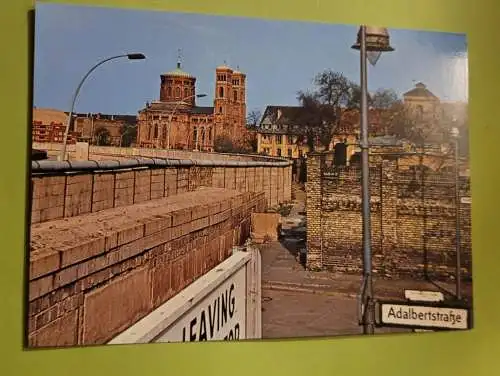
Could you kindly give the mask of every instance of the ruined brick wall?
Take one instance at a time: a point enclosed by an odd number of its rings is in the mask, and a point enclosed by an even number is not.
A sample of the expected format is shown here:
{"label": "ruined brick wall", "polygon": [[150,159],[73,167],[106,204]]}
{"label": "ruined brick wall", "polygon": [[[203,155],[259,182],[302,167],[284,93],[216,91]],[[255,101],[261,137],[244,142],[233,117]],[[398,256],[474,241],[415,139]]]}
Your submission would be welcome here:
{"label": "ruined brick wall", "polygon": [[240,245],[249,235],[251,213],[265,209],[265,197],[263,193],[241,192],[210,188],[203,188],[178,196],[173,196],[126,207],[120,207],[76,217],[32,225],[29,271],[28,345],[37,347],[103,344],[162,304],[229,256],[233,245]]}
{"label": "ruined brick wall", "polygon": [[[382,158],[378,163],[373,163],[370,169],[371,220],[374,273],[386,277],[408,276],[421,277],[426,274],[435,278],[446,278],[454,276],[456,255],[455,246],[456,233],[455,198],[455,177],[452,173],[399,169],[397,159]],[[326,166],[322,155],[313,155],[308,158],[307,204],[307,264],[310,269],[326,269],[339,272],[358,273],[362,270],[361,172],[359,167],[332,168]],[[466,199],[460,205],[460,219],[461,249],[463,272],[466,276],[471,277],[471,220],[469,180],[463,176],[460,181],[460,196]]]}
{"label": "ruined brick wall", "polygon": [[241,192],[265,192],[266,204],[272,206],[291,200],[291,166],[279,167],[268,166],[264,167],[227,167],[195,166],[160,167],[128,170],[90,171],[44,175],[32,174],[31,181],[32,196],[31,219],[32,224],[63,218],[68,218],[111,208],[119,207],[193,191],[199,187],[214,187],[232,189]]}

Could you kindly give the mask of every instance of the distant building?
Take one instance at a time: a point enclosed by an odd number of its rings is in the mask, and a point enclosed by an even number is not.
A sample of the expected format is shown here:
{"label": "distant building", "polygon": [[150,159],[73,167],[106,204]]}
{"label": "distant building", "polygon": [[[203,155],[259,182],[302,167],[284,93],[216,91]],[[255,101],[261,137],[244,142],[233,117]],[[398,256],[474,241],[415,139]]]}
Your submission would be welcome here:
{"label": "distant building", "polygon": [[[68,116],[65,112],[59,110],[47,108],[33,108],[32,129],[32,142],[43,143],[54,143],[63,142]],[[76,135],[73,131],[68,133],[67,143],[71,144],[76,142]]]}
{"label": "distant building", "polygon": [[[295,120],[300,118],[300,113],[305,109],[300,106],[267,106],[256,130],[257,136],[257,153],[266,154],[272,156],[280,156],[295,159],[300,158],[310,152],[307,140],[307,136],[304,128]],[[341,119],[329,146],[330,151],[334,149],[339,142],[345,153],[345,159],[348,160],[355,152],[357,148],[359,136],[359,126],[360,118],[358,110],[342,109],[340,112]],[[381,115],[382,110],[377,110],[371,109],[369,119],[371,132],[376,135],[383,134],[383,128],[381,124]],[[319,142],[315,140],[315,148],[318,150],[322,148]]]}
{"label": "distant building", "polygon": [[145,108],[139,110],[138,123],[138,143],[141,147],[156,148],[164,148],[168,147],[178,149],[213,151],[215,147],[215,141],[218,136],[224,136],[228,138],[234,143],[238,143],[247,136],[246,117],[246,75],[225,65],[216,68],[213,106],[207,107],[196,106],[196,77],[182,70],[180,61],[178,61],[176,70],[160,75],[160,96],[158,101],[147,103]]}
{"label": "distant building", "polygon": [[80,140],[88,142],[92,144],[98,144],[101,139],[100,133],[105,132],[109,139],[107,143],[113,146],[120,146],[124,135],[124,126],[127,125],[132,129],[137,126],[137,116],[133,115],[126,115],[104,114],[99,113],[93,114],[85,114],[81,113],[75,115],[73,126]]}

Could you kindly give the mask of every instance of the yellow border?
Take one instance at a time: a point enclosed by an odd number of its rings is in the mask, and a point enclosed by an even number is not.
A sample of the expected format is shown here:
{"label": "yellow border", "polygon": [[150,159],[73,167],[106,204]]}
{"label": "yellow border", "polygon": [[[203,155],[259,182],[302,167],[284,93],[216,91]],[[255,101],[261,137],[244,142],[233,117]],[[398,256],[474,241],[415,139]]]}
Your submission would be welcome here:
{"label": "yellow border", "polygon": [[60,350],[22,351],[22,305],[24,261],[27,146],[30,99],[28,89],[31,83],[28,14],[33,5],[31,0],[3,1],[0,13],[1,79],[0,90],[3,138],[2,147],[3,160],[0,181],[0,249],[1,327],[0,375],[153,375],[218,374],[259,375],[267,374],[288,375],[400,375],[490,375],[498,372],[500,340],[499,299],[500,274],[496,262],[500,262],[500,252],[496,235],[499,204],[498,191],[500,177],[496,155],[500,130],[496,111],[498,107],[497,83],[500,76],[500,34],[495,26],[500,8],[498,2],[483,0],[272,0],[188,0],[155,1],[151,0],[108,0],[66,1],[67,3],[145,8],[271,18],[313,20],[324,22],[365,23],[396,27],[465,32],[469,35],[470,77],[471,157],[473,181],[473,233],[475,292],[475,329],[470,332],[387,336],[371,338],[361,338],[234,343],[185,344],[91,347]]}

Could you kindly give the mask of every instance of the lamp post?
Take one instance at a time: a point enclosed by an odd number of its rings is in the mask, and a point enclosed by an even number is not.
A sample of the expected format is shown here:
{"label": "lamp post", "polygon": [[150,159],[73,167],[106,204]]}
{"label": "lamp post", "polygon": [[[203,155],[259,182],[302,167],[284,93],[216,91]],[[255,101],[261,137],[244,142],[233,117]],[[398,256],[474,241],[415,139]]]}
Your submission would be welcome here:
{"label": "lamp post", "polygon": [[364,334],[373,334],[375,325],[375,311],[373,295],[372,266],[371,239],[370,202],[369,156],[368,127],[368,108],[367,69],[367,59],[372,65],[376,64],[382,52],[391,51],[395,50],[389,45],[389,36],[386,28],[370,27],[363,25],[358,29],[357,42],[351,47],[360,51],[361,111],[361,137],[360,144],[362,152],[362,219],[363,229],[362,233],[363,241],[363,287],[361,293],[361,299],[363,308],[362,315],[363,330]]}
{"label": "lamp post", "polygon": [[176,104],[170,114],[167,126],[167,149],[170,149],[170,132],[172,119],[179,105],[184,102],[190,99],[195,98],[202,98],[208,96],[205,94],[198,94],[194,95],[191,95],[183,98],[179,101]]}
{"label": "lamp post", "polygon": [[457,300],[461,300],[462,296],[461,291],[461,242],[460,219],[460,176],[459,153],[459,132],[458,128],[454,126],[451,130],[451,136],[454,141],[455,163],[455,216],[456,218],[455,222],[456,228],[456,246],[456,276],[455,274],[456,282],[456,296]]}
{"label": "lamp post", "polygon": [[126,57],[130,60],[141,60],[146,58],[144,54],[140,53],[132,53],[128,54],[113,56],[100,61],[92,67],[90,69],[81,80],[77,87],[73,96],[71,107],[69,114],[68,119],[65,130],[61,152],[58,160],[66,160],[66,148],[68,135],[74,110],[75,103],[78,96],[80,90],[84,82],[88,77],[96,68],[105,63],[111,60]]}

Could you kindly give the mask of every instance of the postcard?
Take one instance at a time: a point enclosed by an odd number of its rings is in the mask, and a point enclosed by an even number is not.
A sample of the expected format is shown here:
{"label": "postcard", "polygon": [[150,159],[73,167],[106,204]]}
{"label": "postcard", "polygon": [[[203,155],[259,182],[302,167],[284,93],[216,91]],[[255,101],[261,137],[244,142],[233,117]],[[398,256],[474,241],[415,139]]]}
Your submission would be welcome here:
{"label": "postcard", "polygon": [[35,348],[165,342],[233,341],[344,336],[466,330],[473,328],[471,210],[469,146],[467,35],[391,28],[387,25],[348,25],[39,3],[36,8],[30,179],[29,241],[26,307],[26,347]]}

